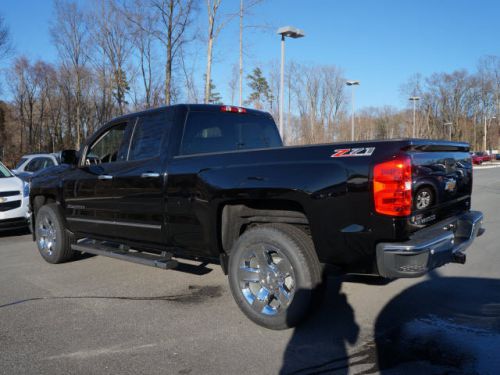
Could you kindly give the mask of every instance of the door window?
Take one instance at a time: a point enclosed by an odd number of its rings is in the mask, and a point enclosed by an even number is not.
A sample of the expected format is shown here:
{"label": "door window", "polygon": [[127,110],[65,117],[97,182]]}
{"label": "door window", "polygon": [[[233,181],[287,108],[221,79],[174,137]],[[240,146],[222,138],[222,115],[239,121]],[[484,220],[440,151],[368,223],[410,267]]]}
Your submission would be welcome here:
{"label": "door window", "polygon": [[127,145],[125,141],[125,130],[127,125],[126,123],[122,123],[111,128],[100,137],[92,144],[87,152],[85,159],[86,165],[100,164],[126,160],[127,154]]}
{"label": "door window", "polygon": [[25,168],[25,171],[30,172],[35,172],[42,168],[43,166],[43,158],[34,158],[29,162]]}
{"label": "door window", "polygon": [[42,169],[51,167],[55,165],[53,160],[50,158],[43,158],[43,162]]}

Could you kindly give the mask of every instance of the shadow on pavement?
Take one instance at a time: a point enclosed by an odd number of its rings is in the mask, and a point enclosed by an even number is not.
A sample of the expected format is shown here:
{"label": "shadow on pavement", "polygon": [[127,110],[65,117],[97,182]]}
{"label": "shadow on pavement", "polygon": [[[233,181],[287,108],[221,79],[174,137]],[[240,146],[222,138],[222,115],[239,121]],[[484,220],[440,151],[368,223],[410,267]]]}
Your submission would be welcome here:
{"label": "shadow on pavement", "polygon": [[288,344],[283,359],[282,374],[315,374],[335,372],[337,374],[347,373],[349,364],[346,347],[346,343],[353,344],[358,340],[359,328],[354,319],[353,309],[348,303],[345,295],[340,292],[342,277],[327,278],[325,294],[320,307],[302,324],[295,329],[293,335]]}
{"label": "shadow on pavement", "polygon": [[398,373],[392,370],[398,368],[402,371],[411,364],[413,369],[418,365],[420,372],[447,373],[498,373],[500,349],[500,279],[454,277],[439,277],[435,271],[429,280],[424,281],[405,290],[391,300],[380,313],[375,323],[375,341],[378,368],[381,373]]}
{"label": "shadow on pavement", "polygon": [[360,328],[355,320],[354,310],[348,303],[345,295],[340,292],[341,283],[345,281],[376,284],[382,281],[346,276],[328,280],[328,286],[322,303],[306,322],[295,329],[285,351],[281,373],[286,374],[390,374],[497,374],[500,366],[500,279],[457,277],[441,277],[434,271],[430,278],[404,290],[389,301],[379,314],[375,323],[373,340],[355,349],[347,351],[347,345],[351,346],[357,342]]}

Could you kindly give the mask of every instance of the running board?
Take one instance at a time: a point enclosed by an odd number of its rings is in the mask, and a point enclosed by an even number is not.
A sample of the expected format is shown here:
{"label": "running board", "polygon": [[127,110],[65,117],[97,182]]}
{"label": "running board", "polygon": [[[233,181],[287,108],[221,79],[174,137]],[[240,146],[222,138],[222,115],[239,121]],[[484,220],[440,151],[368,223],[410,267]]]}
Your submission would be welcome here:
{"label": "running board", "polygon": [[148,266],[164,269],[170,269],[178,267],[178,262],[172,259],[172,253],[164,252],[160,255],[130,250],[128,247],[108,242],[89,240],[84,240],[71,245],[71,249],[77,251],[96,255],[100,255],[127,261]]}

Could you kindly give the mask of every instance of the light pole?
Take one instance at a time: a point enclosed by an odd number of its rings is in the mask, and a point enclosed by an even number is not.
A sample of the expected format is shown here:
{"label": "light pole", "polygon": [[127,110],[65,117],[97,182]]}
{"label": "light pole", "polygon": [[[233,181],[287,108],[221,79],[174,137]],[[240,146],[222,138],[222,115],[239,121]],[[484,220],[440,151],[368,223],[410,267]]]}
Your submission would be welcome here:
{"label": "light pole", "polygon": [[416,136],[416,102],[421,98],[417,96],[413,96],[408,99],[413,102],[413,122],[412,137],[415,138]]}
{"label": "light pole", "polygon": [[354,86],[358,86],[360,83],[360,81],[354,80],[349,80],[345,82],[347,86],[351,86],[351,100],[352,104],[351,123],[351,138],[354,142],[355,138],[355,103]]}
{"label": "light pole", "polygon": [[453,123],[451,122],[447,122],[443,124],[445,125],[443,126],[448,126],[449,128],[449,139],[451,142],[452,134],[452,129]]}
{"label": "light pole", "polygon": [[490,120],[496,119],[496,116],[493,116],[488,119],[485,116],[484,121],[484,128],[483,145],[483,151],[485,151],[486,153],[487,147],[487,120],[492,121]]}
{"label": "light pole", "polygon": [[285,37],[296,38],[304,37],[305,35],[303,31],[294,27],[289,26],[285,26],[278,29],[277,34],[281,35],[281,57],[280,80],[279,117],[279,127],[280,135],[284,141],[284,120],[283,116],[284,98],[284,75],[285,53]]}

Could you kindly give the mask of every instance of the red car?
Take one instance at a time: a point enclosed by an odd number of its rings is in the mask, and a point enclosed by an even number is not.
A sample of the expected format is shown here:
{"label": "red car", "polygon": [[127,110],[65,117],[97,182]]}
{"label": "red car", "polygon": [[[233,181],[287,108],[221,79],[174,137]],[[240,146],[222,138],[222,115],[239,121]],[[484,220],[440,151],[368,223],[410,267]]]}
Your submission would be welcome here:
{"label": "red car", "polygon": [[491,156],[485,152],[475,152],[474,155],[481,159],[482,162],[491,161]]}
{"label": "red car", "polygon": [[482,157],[480,157],[473,153],[471,153],[472,164],[473,163],[475,165],[481,165],[482,163]]}

